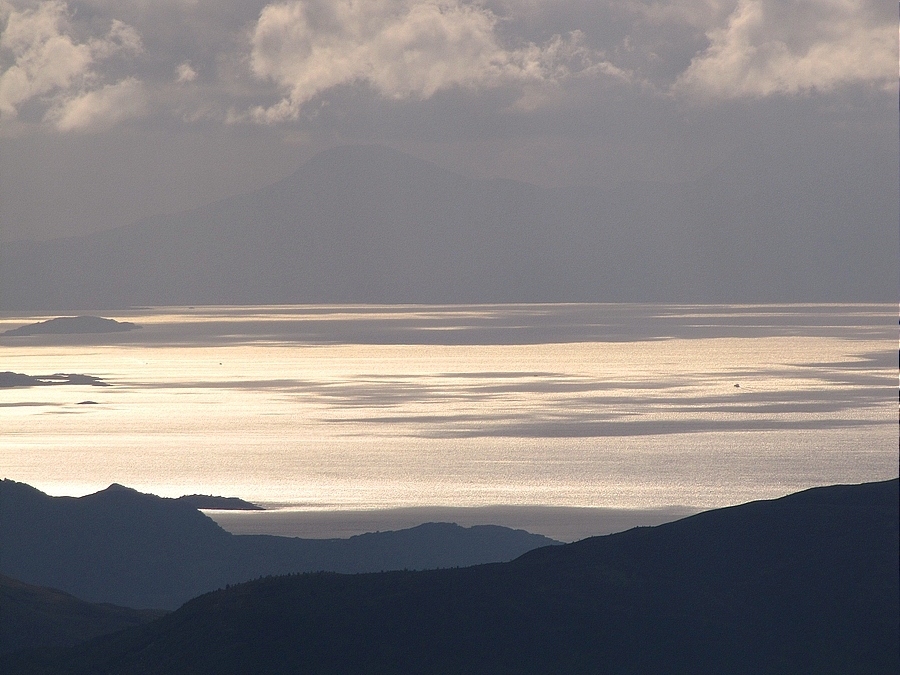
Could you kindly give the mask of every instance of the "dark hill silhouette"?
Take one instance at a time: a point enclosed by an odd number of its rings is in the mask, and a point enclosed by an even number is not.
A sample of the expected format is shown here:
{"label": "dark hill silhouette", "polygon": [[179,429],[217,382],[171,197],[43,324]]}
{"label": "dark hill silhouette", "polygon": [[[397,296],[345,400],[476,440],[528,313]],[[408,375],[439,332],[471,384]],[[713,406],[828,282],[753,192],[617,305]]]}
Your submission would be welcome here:
{"label": "dark hill silhouette", "polygon": [[889,674],[900,669],[900,599],[898,595],[898,481],[813,489],[783,498],[702,513],[676,522],[532,551],[512,562],[461,569],[357,575],[317,574],[263,579],[201,596],[160,620],[78,646],[42,671],[35,662],[8,667],[7,673],[121,674],[355,673],[498,674],[596,673],[675,674]]}
{"label": "dark hill silhouette", "polygon": [[58,588],[86,600],[143,608],[174,608],[200,593],[265,575],[322,570],[352,572],[450,567],[513,559],[525,551],[555,542],[547,537],[495,526],[460,527],[452,524],[430,523],[406,530],[361,535],[345,539],[314,540],[263,535],[231,535],[191,505],[176,499],[166,499],[115,484],[100,492],[80,498],[51,497],[26,484],[4,479],[0,484],[0,572],[32,584]]}
{"label": "dark hill silhouette", "polygon": [[217,510],[265,510],[257,505],[235,497],[227,497],[197,494],[192,494],[179,497],[175,500],[196,509]]}
{"label": "dark hill silhouette", "polygon": [[[10,242],[0,248],[0,305],[9,310],[187,304],[255,304],[321,302],[413,302],[676,301],[681,302],[893,300],[897,267],[897,204],[889,177],[830,175],[826,156],[819,162],[778,162],[778,170],[756,171],[751,167],[765,165],[765,148],[701,180],[683,184],[630,183],[616,189],[545,189],[514,181],[470,179],[409,156],[377,146],[335,148],[318,155],[291,176],[271,186],[184,213],[149,219],[134,225],[85,237],[44,242]],[[858,222],[858,213],[871,214],[865,223]]]}
{"label": "dark hill silhouette", "polygon": [[129,331],[141,327],[131,322],[121,322],[111,319],[93,316],[78,316],[74,317],[59,317],[23,326],[0,333],[3,336],[63,335],[74,334],[93,334]]}
{"label": "dark hill silhouette", "polygon": [[88,603],[58,590],[31,585],[0,575],[0,654],[29,649],[72,646],[94,637],[151,621],[165,613],[157,610],[137,610],[113,605]]}

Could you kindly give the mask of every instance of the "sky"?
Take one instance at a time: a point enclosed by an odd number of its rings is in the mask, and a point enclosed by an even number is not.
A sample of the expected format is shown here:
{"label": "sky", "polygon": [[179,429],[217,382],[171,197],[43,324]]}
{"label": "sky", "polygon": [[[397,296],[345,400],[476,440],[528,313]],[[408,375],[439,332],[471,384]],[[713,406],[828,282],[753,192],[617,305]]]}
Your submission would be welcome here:
{"label": "sky", "polygon": [[762,143],[795,154],[797,146],[835,150],[809,156],[850,156],[846,171],[870,157],[867,172],[897,173],[898,137],[898,15],[892,3],[869,0],[383,0],[0,0],[0,240],[41,239],[105,230],[160,213],[174,213],[277,181],[325,148],[356,143],[387,145],[471,176],[518,179],[546,186],[575,185],[614,186],[628,180],[686,181],[709,173]]}

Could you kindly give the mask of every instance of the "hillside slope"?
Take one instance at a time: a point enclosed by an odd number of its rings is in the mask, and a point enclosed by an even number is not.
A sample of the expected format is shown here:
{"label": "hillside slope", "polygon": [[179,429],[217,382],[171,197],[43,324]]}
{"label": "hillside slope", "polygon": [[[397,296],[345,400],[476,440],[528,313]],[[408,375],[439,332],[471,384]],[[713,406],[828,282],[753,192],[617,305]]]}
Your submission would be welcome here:
{"label": "hillside slope", "polygon": [[306,539],[261,535],[231,535],[210,518],[183,501],[146,494],[118,485],[85,497],[51,497],[26,484],[4,479],[0,485],[0,572],[31,584],[58,588],[91,602],[108,602],[131,607],[173,609],[198,594],[265,575],[312,571],[366,572],[397,569],[421,569],[470,565],[512,559],[531,549],[556,542],[545,537],[497,526],[460,527],[449,523],[431,523],[404,530],[360,535],[346,539]]}
{"label": "hillside slope", "polygon": [[148,622],[165,613],[157,610],[137,610],[113,605],[89,603],[57,590],[30,585],[8,577],[0,575],[0,654],[29,649],[71,646],[100,635]]}
{"label": "hillside slope", "polygon": [[43,672],[37,663],[10,665],[8,672],[141,674],[346,673],[520,673],[787,674],[889,674],[900,669],[900,590],[898,582],[898,480],[877,483],[819,488],[781,498],[703,513],[675,522],[533,551],[512,562],[461,569],[357,575],[316,574],[263,579],[202,596],[156,622],[92,641],[71,651]]}
{"label": "hillside slope", "polygon": [[[614,189],[577,188],[547,189],[509,180],[472,180],[410,156],[376,146],[338,147],[316,156],[291,176],[273,185],[192,210],[85,237],[38,242],[9,242],[0,247],[0,306],[8,310],[66,310],[147,305],[352,302],[401,303],[635,301],[719,302],[888,301],[895,295],[898,203],[890,176],[866,179],[832,174],[825,163],[785,164],[765,173],[751,168],[765,163],[765,151],[698,180],[684,184],[629,183]],[[870,213],[867,222],[858,222],[858,213]]]}

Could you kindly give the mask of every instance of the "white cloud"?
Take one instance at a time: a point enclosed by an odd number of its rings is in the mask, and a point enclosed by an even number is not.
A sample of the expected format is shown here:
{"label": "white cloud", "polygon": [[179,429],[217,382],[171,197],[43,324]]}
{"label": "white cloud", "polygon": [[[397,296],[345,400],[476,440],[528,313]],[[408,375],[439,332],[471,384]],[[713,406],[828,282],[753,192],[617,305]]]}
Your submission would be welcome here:
{"label": "white cloud", "polygon": [[67,100],[48,112],[46,119],[53,122],[56,128],[61,131],[72,131],[97,130],[107,128],[125,119],[141,116],[146,112],[147,100],[142,84],[134,78],[127,78],[117,83],[84,93]]}
{"label": "white cloud", "polygon": [[[664,97],[668,93],[695,99],[746,99],[834,90],[844,83],[871,82],[889,89],[897,85],[897,16],[879,0],[271,0],[124,0],[0,0],[0,127],[21,129],[41,121],[69,129],[90,129],[89,125],[62,120],[113,120],[112,111],[93,117],[83,111],[116,99],[126,106],[118,119],[149,112],[177,120],[254,120],[272,123],[298,118],[308,102],[336,87],[361,87],[386,100],[425,100],[445,90],[500,90],[500,94],[467,98],[468,103],[489,110],[544,111],[582,110],[609,100],[607,83],[627,83],[639,97]],[[336,106],[347,99],[337,92],[328,101]],[[114,93],[130,92],[137,98],[125,100]],[[338,110],[328,120],[346,117],[346,111]]]}
{"label": "white cloud", "polygon": [[195,81],[198,75],[196,71],[192,67],[189,62],[185,61],[176,68],[176,81],[179,83],[186,83]]}
{"label": "white cloud", "polygon": [[44,2],[37,9],[10,13],[4,30],[0,36],[0,50],[13,55],[14,63],[0,73],[0,114],[4,117],[15,117],[19,105],[34,97],[43,95],[56,89],[68,89],[84,76],[93,60],[90,47],[85,44],[76,44],[62,32],[65,16],[65,6],[60,2]]}
{"label": "white cloud", "polygon": [[888,21],[870,0],[740,0],[725,25],[707,31],[710,46],[694,59],[675,84],[675,91],[692,93],[711,98],[763,97],[775,94],[796,94],[814,91],[829,91],[843,84],[865,82],[887,87],[896,85],[897,55],[896,17]]}
{"label": "white cloud", "polygon": [[[126,79],[116,85],[104,85],[97,68],[99,64],[121,53],[139,54],[143,49],[140,37],[136,30],[120,21],[113,20],[106,34],[80,42],[74,37],[67,5],[60,0],[47,0],[20,11],[5,3],[6,24],[0,35],[0,122],[15,119],[25,103],[36,102],[45,109],[45,119],[56,120],[60,129],[86,128],[84,121],[91,117],[87,112],[92,106],[107,105],[116,100],[126,104],[121,114],[108,110],[100,115],[106,119],[123,119],[135,111],[136,105],[123,99],[118,94],[136,91],[136,80]],[[60,127],[60,120],[73,120]]]}
{"label": "white cloud", "polygon": [[140,36],[134,28],[114,18],[111,23],[111,28],[103,38],[93,38],[88,41],[95,61],[103,60],[123,51],[138,54],[143,52],[143,44]]}
{"label": "white cloud", "polygon": [[297,117],[303,104],[329,88],[346,83],[365,83],[385,98],[429,98],[438,91],[454,87],[487,88],[512,83],[552,82],[597,65],[601,57],[578,45],[576,36],[556,37],[542,47],[534,44],[506,47],[499,42],[496,30],[500,18],[480,5],[459,0],[298,0],[265,6],[252,34],[251,68],[258,78],[275,82],[285,97],[272,107],[255,109],[253,115],[258,121],[275,122]]}

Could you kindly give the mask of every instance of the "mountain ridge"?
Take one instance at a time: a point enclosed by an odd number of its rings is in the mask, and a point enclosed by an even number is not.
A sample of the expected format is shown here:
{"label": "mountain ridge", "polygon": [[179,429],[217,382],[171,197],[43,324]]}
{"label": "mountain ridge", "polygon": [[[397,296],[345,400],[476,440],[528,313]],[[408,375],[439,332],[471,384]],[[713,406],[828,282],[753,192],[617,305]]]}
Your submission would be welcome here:
{"label": "mountain ridge", "polygon": [[[771,174],[737,166],[685,184],[630,183],[614,189],[544,188],[514,181],[470,179],[429,162],[379,146],[343,146],[321,153],[280,182],[182,213],[145,219],[137,224],[83,237],[43,242],[12,242],[0,247],[0,305],[10,309],[63,309],[182,304],[267,304],[321,302],[481,302],[670,301],[721,302],[762,301],[867,301],[894,296],[897,263],[885,243],[897,240],[895,200],[855,176],[841,182],[824,168]],[[855,216],[866,205],[872,221],[860,225]]]}
{"label": "mountain ridge", "polygon": [[898,555],[898,479],[876,483],[816,488],[780,498],[709,511],[671,523],[531,551],[513,561],[458,569],[354,575],[317,573],[261,579],[200,596],[160,620],[76,646],[51,663],[10,663],[9,672],[75,675],[100,672],[156,674],[331,673],[541,673],[728,673],[736,675],[894,673],[900,665],[900,588],[896,567]]}
{"label": "mountain ridge", "polygon": [[49,648],[72,646],[97,636],[150,621],[165,614],[162,610],[138,610],[107,604],[89,603],[55,589],[30,585],[0,574],[0,597],[3,609],[0,613],[0,655],[25,650],[45,650]]}
{"label": "mountain ridge", "polygon": [[56,588],[91,602],[106,602],[129,607],[172,609],[202,592],[265,575],[324,570],[354,572],[460,566],[511,559],[532,548],[555,543],[552,539],[518,530],[491,526],[464,528],[448,523],[428,523],[404,530],[359,535],[346,539],[305,539],[267,535],[231,535],[185,500],[163,498],[116,484],[85,497],[51,497],[28,485],[5,479],[0,482],[0,573],[31,584]]}

